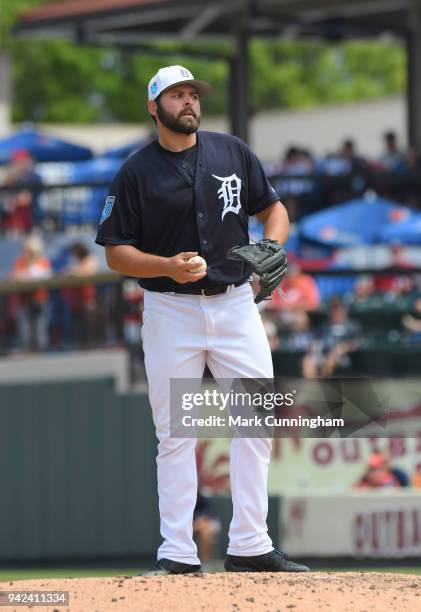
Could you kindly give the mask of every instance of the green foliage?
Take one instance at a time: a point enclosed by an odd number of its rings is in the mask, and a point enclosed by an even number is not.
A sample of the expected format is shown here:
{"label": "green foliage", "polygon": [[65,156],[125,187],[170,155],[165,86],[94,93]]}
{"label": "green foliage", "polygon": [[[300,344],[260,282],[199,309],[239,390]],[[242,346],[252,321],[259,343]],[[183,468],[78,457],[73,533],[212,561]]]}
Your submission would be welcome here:
{"label": "green foliage", "polygon": [[[1,6],[0,46],[7,48],[13,56],[14,76],[14,92],[13,119],[17,121],[70,122],[80,123],[113,121],[136,122],[149,120],[146,105],[146,90],[149,79],[162,65],[178,63],[187,65],[193,73],[213,84],[213,94],[205,103],[205,114],[222,114],[227,112],[228,76],[228,63],[221,57],[230,53],[230,43],[197,43],[182,47],[176,42],[161,42],[156,44],[157,53],[141,51],[133,53],[111,48],[94,48],[78,46],[64,40],[25,40],[13,38],[11,29],[18,13],[31,6],[39,4],[41,0],[0,0]],[[319,41],[270,41],[254,40],[251,45],[252,77],[252,110],[259,111],[270,108],[310,108],[326,104],[368,100],[399,94],[405,90],[406,60],[403,46],[395,42],[352,42],[334,45]]]}
{"label": "green foliage", "polygon": [[402,93],[405,89],[406,61],[404,48],[397,43],[361,42],[350,42],[338,45],[331,45],[324,42],[286,42],[270,43],[255,41],[252,46],[252,55],[254,67],[253,100],[255,108],[309,108],[327,104],[374,99]]}
{"label": "green foliage", "polygon": [[0,49],[10,47],[12,40],[11,31],[18,15],[23,11],[34,6],[41,4],[40,0],[0,0]]}

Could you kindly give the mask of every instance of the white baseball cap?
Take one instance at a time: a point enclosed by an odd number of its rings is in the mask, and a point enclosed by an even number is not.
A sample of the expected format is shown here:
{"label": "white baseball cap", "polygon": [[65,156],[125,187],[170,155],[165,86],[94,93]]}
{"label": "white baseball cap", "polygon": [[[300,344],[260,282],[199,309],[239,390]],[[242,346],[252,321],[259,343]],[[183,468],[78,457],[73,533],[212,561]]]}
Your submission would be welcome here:
{"label": "white baseball cap", "polygon": [[204,95],[210,92],[211,88],[210,84],[200,80],[195,79],[190,71],[184,67],[179,65],[175,65],[161,68],[150,81],[148,87],[148,100],[156,100],[161,93],[174,86],[181,83],[190,83],[195,87],[199,94]]}

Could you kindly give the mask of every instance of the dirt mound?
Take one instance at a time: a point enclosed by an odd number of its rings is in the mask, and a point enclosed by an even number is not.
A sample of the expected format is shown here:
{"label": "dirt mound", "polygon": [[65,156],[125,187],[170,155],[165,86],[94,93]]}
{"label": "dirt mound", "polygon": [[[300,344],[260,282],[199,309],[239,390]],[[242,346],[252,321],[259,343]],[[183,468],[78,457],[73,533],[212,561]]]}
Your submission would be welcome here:
{"label": "dirt mound", "polygon": [[[421,577],[396,574],[370,573],[333,573],[314,572],[307,574],[230,574],[226,573],[157,577],[128,577],[40,580],[26,580],[1,584],[1,590],[38,591],[43,590],[70,591],[70,606],[66,608],[57,606],[38,608],[50,612],[150,612],[161,609],[173,612],[240,612],[250,610],[261,612],[317,612],[324,609],[333,612],[383,612],[394,610],[401,612],[413,612],[421,609]],[[20,606],[4,608],[18,612],[39,609]]]}

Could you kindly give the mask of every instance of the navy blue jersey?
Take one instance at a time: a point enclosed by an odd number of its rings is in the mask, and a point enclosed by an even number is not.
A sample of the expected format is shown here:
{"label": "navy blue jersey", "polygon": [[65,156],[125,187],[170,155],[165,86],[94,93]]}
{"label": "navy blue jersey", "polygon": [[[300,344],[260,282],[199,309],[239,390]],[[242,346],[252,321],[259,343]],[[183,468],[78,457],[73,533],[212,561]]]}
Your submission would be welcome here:
{"label": "navy blue jersey", "polygon": [[[197,133],[196,169],[194,175],[183,157],[165,150],[155,140],[126,161],[112,182],[99,225],[96,242],[102,245],[131,245],[147,253],[168,257],[187,251],[197,251],[208,263],[207,276],[200,281],[183,285],[183,289],[214,287],[238,282],[248,277],[250,272],[243,263],[228,260],[225,255],[229,248],[249,243],[248,218],[263,210],[280,198],[270,184],[258,159],[246,144],[237,138],[229,135],[201,131]],[[176,291],[181,285],[167,277],[138,279],[141,286],[153,291]]]}

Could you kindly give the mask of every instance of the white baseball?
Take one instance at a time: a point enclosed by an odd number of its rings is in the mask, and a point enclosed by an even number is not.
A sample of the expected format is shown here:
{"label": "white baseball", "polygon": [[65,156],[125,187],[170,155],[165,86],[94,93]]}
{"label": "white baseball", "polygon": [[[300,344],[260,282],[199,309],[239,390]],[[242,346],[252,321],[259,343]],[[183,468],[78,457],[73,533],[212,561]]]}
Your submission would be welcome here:
{"label": "white baseball", "polygon": [[188,260],[188,263],[195,264],[199,262],[201,263],[201,266],[193,269],[189,269],[188,272],[192,273],[197,274],[203,273],[207,268],[207,264],[205,260],[202,257],[198,256],[194,256]]}

